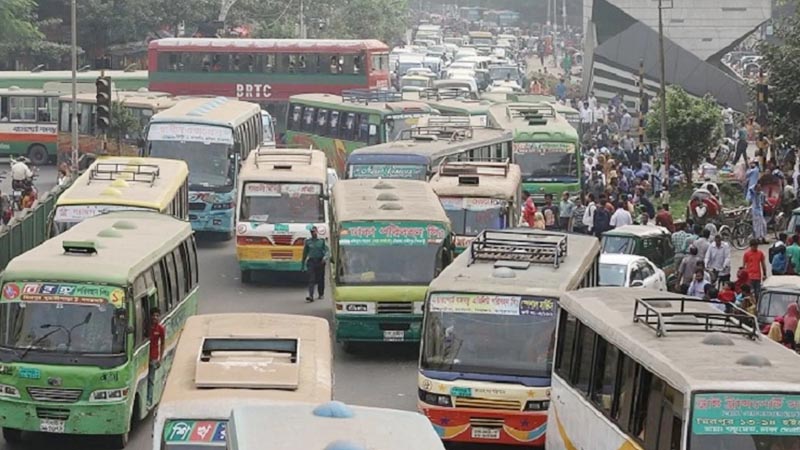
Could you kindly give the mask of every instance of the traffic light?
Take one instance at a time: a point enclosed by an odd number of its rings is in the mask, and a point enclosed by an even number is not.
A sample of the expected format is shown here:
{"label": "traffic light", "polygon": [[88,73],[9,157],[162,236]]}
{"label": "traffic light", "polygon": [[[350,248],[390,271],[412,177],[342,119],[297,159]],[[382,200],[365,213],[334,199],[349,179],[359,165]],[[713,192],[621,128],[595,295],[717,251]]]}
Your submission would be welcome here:
{"label": "traffic light", "polygon": [[111,84],[111,78],[107,76],[97,77],[96,86],[96,125],[98,129],[103,132],[107,131],[111,123],[111,97],[112,93]]}

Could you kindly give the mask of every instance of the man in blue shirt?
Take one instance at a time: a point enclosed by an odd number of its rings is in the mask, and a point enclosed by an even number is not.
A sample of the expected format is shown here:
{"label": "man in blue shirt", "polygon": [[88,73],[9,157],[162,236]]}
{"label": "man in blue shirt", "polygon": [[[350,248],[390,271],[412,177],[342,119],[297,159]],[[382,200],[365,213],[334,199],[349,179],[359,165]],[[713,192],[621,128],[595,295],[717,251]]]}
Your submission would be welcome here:
{"label": "man in blue shirt", "polygon": [[746,200],[751,203],[752,199],[752,193],[760,177],[760,169],[757,162],[754,160],[750,162],[750,167],[747,171],[745,175],[746,183]]}
{"label": "man in blue shirt", "polygon": [[565,81],[562,77],[559,82],[555,87],[555,95],[558,101],[559,100],[565,100],[567,95],[567,86],[565,85]]}

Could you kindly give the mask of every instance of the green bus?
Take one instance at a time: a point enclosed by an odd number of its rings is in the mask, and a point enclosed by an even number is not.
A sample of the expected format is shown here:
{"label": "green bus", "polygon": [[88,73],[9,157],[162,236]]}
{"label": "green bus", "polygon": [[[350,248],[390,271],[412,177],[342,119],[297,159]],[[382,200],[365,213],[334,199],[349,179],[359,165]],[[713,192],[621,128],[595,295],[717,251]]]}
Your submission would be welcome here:
{"label": "green bus", "polygon": [[552,105],[545,103],[510,103],[493,105],[490,109],[489,121],[492,126],[514,131],[513,162],[521,167],[523,189],[531,193],[535,200],[540,200],[547,193],[557,196],[566,191],[577,195],[581,188],[581,169],[579,137],[576,130],[558,113]]}
{"label": "green bus", "polygon": [[471,125],[487,127],[488,123],[488,118],[489,110],[493,102],[485,99],[479,100],[464,98],[463,96],[459,97],[447,96],[444,92],[440,92],[438,96],[428,93],[424,93],[420,96],[421,100],[437,110],[443,115],[448,116],[465,116],[471,118]]}
{"label": "green bus", "polygon": [[323,150],[340,176],[344,176],[345,164],[348,154],[355,149],[369,145],[374,145],[396,140],[402,132],[417,125],[420,118],[438,114],[438,112],[427,104],[415,101],[404,101],[401,94],[387,91],[365,90],[344,90],[341,96],[329,94],[303,94],[290,96],[285,141],[289,147],[315,148]]}
{"label": "green bus", "polygon": [[334,186],[332,199],[331,262],[335,336],[338,342],[344,342],[346,351],[354,341],[381,341],[386,342],[419,341],[423,305],[428,284],[450,263],[453,256],[453,247],[450,221],[437,196],[427,181],[401,180],[352,179],[338,181]]}
{"label": "green bus", "polygon": [[[110,435],[116,448],[123,448],[127,444],[132,422],[142,419],[158,404],[180,333],[188,316],[195,314],[197,307],[198,271],[196,247],[190,224],[157,212],[127,211],[109,213],[85,220],[58,236],[13,259],[3,275],[0,307],[0,422],[5,440],[12,444],[21,440],[23,431],[88,435]],[[150,310],[160,308],[160,323],[166,329],[164,359],[155,368],[151,390],[149,385]]]}
{"label": "green bus", "polygon": [[[0,71],[0,88],[17,87],[27,89],[43,89],[46,83],[56,83],[63,84],[69,88],[72,78],[72,71]],[[103,73],[111,78],[115,90],[123,90],[130,91],[148,87],[148,72],[144,70],[131,71],[113,70],[108,70]],[[96,79],[101,75],[100,71],[90,70],[92,71],[79,71],[76,78],[79,85],[88,85],[94,91]]]}

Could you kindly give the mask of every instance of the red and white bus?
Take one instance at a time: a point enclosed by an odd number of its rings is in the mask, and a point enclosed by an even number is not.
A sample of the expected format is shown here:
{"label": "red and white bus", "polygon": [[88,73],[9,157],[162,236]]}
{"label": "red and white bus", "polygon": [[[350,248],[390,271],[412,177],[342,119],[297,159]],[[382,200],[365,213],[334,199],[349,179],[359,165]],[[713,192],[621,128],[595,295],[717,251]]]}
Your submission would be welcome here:
{"label": "red and white bus", "polygon": [[225,39],[203,38],[168,38],[152,41],[149,45],[149,90],[181,95],[209,95],[231,97],[260,103],[277,119],[285,118],[288,99],[292,95],[308,93],[324,93],[340,95],[343,90],[363,88],[389,87],[389,47],[378,40]]}

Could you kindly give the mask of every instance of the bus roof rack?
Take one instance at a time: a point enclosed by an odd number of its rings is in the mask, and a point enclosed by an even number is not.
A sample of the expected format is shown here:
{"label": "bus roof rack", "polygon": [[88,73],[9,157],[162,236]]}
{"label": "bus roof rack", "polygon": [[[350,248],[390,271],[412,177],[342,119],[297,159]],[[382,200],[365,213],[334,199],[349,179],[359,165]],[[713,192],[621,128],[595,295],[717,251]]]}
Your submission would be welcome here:
{"label": "bus roof rack", "polygon": [[419,99],[433,99],[437,100],[452,99],[470,99],[470,91],[464,88],[454,87],[444,87],[438,88],[435,87],[431,88],[427,88],[419,93]]}
{"label": "bus roof rack", "polygon": [[[297,390],[300,381],[299,354],[299,340],[295,338],[223,337],[205,337],[202,342],[195,371],[195,385],[199,388],[232,388]],[[235,371],[230,370],[235,367]]]}
{"label": "bus roof rack", "polygon": [[[478,260],[495,261],[496,265],[517,268],[527,268],[531,263],[542,264],[553,264],[554,268],[559,268],[561,261],[567,256],[567,234],[551,233],[530,230],[484,230],[471,242],[469,250],[470,264]],[[499,262],[508,262],[501,264],[497,264]]]}
{"label": "bus roof rack", "polygon": [[254,160],[256,167],[260,167],[260,164],[271,165],[278,169],[290,170],[293,164],[302,165],[311,165],[313,157],[311,153],[263,148],[258,148],[256,152]]}
{"label": "bus roof rack", "polygon": [[451,155],[450,157],[443,159],[439,165],[437,173],[442,177],[449,176],[458,176],[469,175],[488,176],[507,177],[510,169],[510,162],[509,158],[488,160],[465,161],[461,160],[455,161],[448,159],[458,155]]}
{"label": "bus roof rack", "polygon": [[393,92],[387,89],[377,88],[379,89],[355,89],[343,90],[341,95],[343,102],[358,103],[370,104],[370,102],[396,102],[404,100],[401,92]]}
{"label": "bus roof rack", "polygon": [[551,105],[546,103],[511,103],[506,106],[507,116],[510,118],[523,118],[527,120],[542,118],[553,118],[556,114],[555,108]]}
{"label": "bus roof rack", "polygon": [[[725,311],[714,312],[702,311],[689,311],[686,307],[695,304],[709,305],[708,301],[693,297],[667,298],[651,297],[636,299],[633,322],[640,322],[649,328],[655,331],[657,336],[661,337],[670,332],[690,332],[721,333],[745,336],[754,340],[760,335],[756,317],[734,305],[725,305]],[[679,311],[658,311],[667,307],[672,306],[672,302],[679,302]]]}
{"label": "bus roof rack", "polygon": [[89,183],[96,180],[113,181],[119,179],[127,181],[132,181],[149,183],[152,186],[160,173],[159,165],[151,164],[123,163],[108,163],[98,162],[90,173]]}

